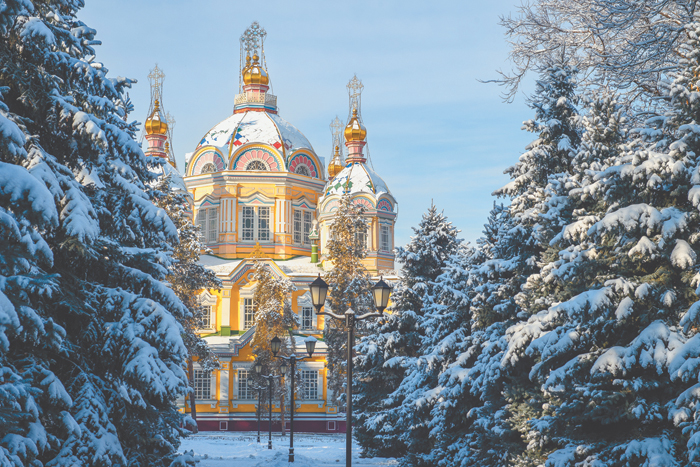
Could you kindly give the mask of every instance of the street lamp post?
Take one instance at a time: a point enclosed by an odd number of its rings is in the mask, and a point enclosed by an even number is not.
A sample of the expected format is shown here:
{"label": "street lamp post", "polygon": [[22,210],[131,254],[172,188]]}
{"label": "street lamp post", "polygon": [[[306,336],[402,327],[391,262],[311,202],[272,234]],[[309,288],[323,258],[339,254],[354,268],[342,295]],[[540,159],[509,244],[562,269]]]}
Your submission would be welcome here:
{"label": "street lamp post", "polygon": [[[274,378],[278,378],[278,375],[262,375],[262,364],[258,362],[254,367],[255,371],[258,375],[260,377],[266,380],[268,384],[269,402],[269,421],[268,425],[269,432],[268,445],[268,449],[272,449],[271,435],[272,407],[272,382]],[[260,404],[260,395],[258,398],[258,404]],[[258,420],[260,423],[260,413]],[[259,439],[259,433],[258,436]]]}
{"label": "street lamp post", "polygon": [[[290,425],[290,445],[288,462],[294,462],[294,450],[293,446],[294,424],[295,397],[294,390],[294,383],[296,366],[296,362],[304,359],[311,358],[315,348],[316,343],[316,339],[310,336],[305,339],[305,343],[308,357],[300,357],[295,354],[295,346],[293,341],[293,353],[289,356],[277,356],[277,354],[281,348],[281,341],[277,336],[271,340],[271,349],[274,357],[282,359],[290,362],[291,370]],[[281,369],[284,376],[286,366],[283,361]]]}
{"label": "street lamp post", "polygon": [[262,392],[265,388],[264,386],[259,386],[255,385],[257,386],[253,386],[250,388],[258,391],[258,396],[257,400],[258,404],[257,414],[258,424],[257,442],[259,445],[260,441],[260,433],[261,411],[261,401],[260,403]]}
{"label": "street lamp post", "polygon": [[375,306],[379,312],[367,313],[359,316],[355,316],[355,312],[349,308],[342,316],[331,312],[320,312],[325,303],[328,287],[319,274],[318,278],[309,285],[313,304],[317,311],[317,315],[327,315],[340,320],[345,319],[347,334],[347,373],[346,396],[346,467],[351,467],[352,463],[352,379],[353,367],[352,350],[354,346],[354,330],[355,322],[370,318],[382,316],[383,311],[387,307],[391,291],[391,287],[383,281],[383,277],[373,286],[372,291]]}

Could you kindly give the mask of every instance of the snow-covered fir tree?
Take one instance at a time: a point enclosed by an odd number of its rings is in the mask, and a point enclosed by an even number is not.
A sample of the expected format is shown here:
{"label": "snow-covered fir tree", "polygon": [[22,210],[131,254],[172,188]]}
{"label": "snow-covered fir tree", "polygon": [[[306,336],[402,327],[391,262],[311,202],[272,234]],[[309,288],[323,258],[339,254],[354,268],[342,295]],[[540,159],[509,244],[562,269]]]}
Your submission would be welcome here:
{"label": "snow-covered fir tree", "polygon": [[[696,394],[699,374],[695,361],[700,354],[697,335],[698,285],[697,247],[700,197],[700,141],[696,130],[700,115],[700,94],[697,90],[700,67],[700,24],[694,22],[685,28],[690,39],[684,51],[681,70],[670,89],[672,111],[649,120],[647,127],[635,132],[639,136],[621,147],[611,147],[598,162],[600,166],[581,179],[580,188],[573,182],[570,197],[583,205],[552,244],[559,247],[558,258],[542,269],[541,280],[551,282],[558,301],[513,328],[510,354],[525,353],[538,360],[530,375],[541,386],[547,413],[531,423],[537,439],[550,438],[554,447],[546,463],[551,466],[598,465],[650,465],[671,466],[700,465],[700,448],[697,422],[698,398]],[[599,118],[601,125],[587,124],[593,141],[603,128],[615,129],[615,119]]]}
{"label": "snow-covered fir tree", "polygon": [[[218,360],[205,341],[196,331],[201,328],[203,314],[209,311],[198,302],[198,294],[203,290],[220,289],[222,285],[216,274],[199,263],[200,253],[208,250],[201,240],[201,234],[198,227],[193,224],[187,210],[189,199],[179,175],[172,173],[169,165],[165,165],[163,174],[158,181],[152,194],[158,207],[164,209],[177,228],[179,242],[174,246],[173,257],[175,261],[167,278],[172,289],[187,308],[188,313],[177,318],[183,329],[183,339],[188,352],[188,375],[190,387],[189,401],[191,410],[190,415],[195,422],[191,428],[196,430],[196,406],[194,394],[194,370],[193,357],[196,357],[202,369],[209,371],[219,367]],[[175,179],[179,179],[179,184]]]}
{"label": "snow-covered fir tree", "polygon": [[[492,419],[485,424],[499,426],[498,430],[516,430],[525,443],[528,460],[514,460],[515,465],[527,465],[543,461],[544,452],[542,447],[531,442],[532,431],[529,420],[542,410],[536,385],[529,380],[528,356],[518,355],[522,360],[520,365],[514,365],[517,359],[504,356],[504,331],[516,318],[528,315],[532,304],[523,289],[524,283],[529,276],[537,273],[548,244],[570,213],[570,208],[561,192],[563,188],[562,180],[571,172],[572,164],[580,139],[575,78],[576,70],[561,64],[554,64],[543,72],[530,103],[536,114],[536,119],[525,122],[524,129],[537,135],[537,139],[530,144],[517,163],[506,171],[513,180],[494,194],[511,198],[508,215],[509,227],[498,240],[497,250],[503,254],[501,261],[487,263],[480,273],[487,283],[491,282],[489,276],[490,267],[502,267],[509,284],[500,291],[511,291],[513,296],[496,298],[498,309],[503,305],[510,312],[488,322],[488,331],[477,336],[485,342],[499,342],[499,349],[491,358],[499,359],[502,369],[497,375],[503,378],[507,417],[505,426],[500,425],[504,414],[493,405]],[[492,363],[481,358],[476,372],[490,372]],[[518,456],[516,447],[508,456]],[[489,331],[498,333],[491,336]]]}
{"label": "snow-covered fir tree", "polygon": [[150,169],[160,162],[146,158],[134,138],[136,126],[123,120],[128,78],[108,79],[106,68],[94,60],[95,31],[76,18],[76,11],[83,3],[59,0],[50,3],[10,0],[4,3],[0,15],[0,236],[0,465],[111,465],[170,465],[176,452],[183,415],[176,410],[175,399],[186,391],[187,381],[184,369],[187,352],[177,320],[187,314],[186,306],[164,282],[172,267],[171,246],[178,241],[177,229],[165,211],[154,206],[147,189],[157,174]]}
{"label": "snow-covered fir tree", "polygon": [[405,395],[402,391],[396,392],[406,375],[406,370],[416,363],[425,333],[425,299],[432,294],[433,283],[442,272],[448,259],[456,252],[460,241],[457,237],[458,231],[433,204],[414,230],[415,234],[405,248],[396,248],[396,259],[403,265],[400,279],[392,293],[392,304],[386,317],[368,327],[367,334],[362,337],[357,347],[358,355],[355,360],[354,399],[357,438],[366,455],[402,456],[408,453],[409,449],[423,453],[427,445],[413,442],[425,435],[425,426],[410,428],[402,417],[405,409],[402,405]]}
{"label": "snow-covered fir tree", "polygon": [[[511,452],[522,450],[522,443],[518,433],[509,426],[503,389],[504,377],[500,364],[500,357],[507,346],[505,332],[517,309],[513,298],[519,291],[519,284],[511,269],[516,264],[510,261],[509,252],[513,246],[503,241],[513,226],[509,208],[495,203],[487,223],[468,264],[468,276],[463,283],[452,286],[468,295],[470,318],[453,327],[453,334],[465,337],[454,342],[455,349],[445,357],[444,369],[437,379],[441,389],[431,413],[431,440],[433,444],[429,459],[440,467],[477,465],[492,466],[507,465]],[[454,282],[448,275],[442,280]]]}
{"label": "snow-covered fir tree", "polygon": [[[292,311],[289,297],[295,287],[288,279],[275,277],[272,273],[269,266],[264,261],[258,260],[255,265],[255,270],[253,279],[256,283],[253,297],[255,332],[250,345],[256,362],[263,365],[263,375],[281,375],[280,366],[284,360],[272,357],[271,342],[274,337],[278,337],[283,341],[279,356],[290,356],[293,352],[292,336],[289,331],[293,328],[298,326],[298,316]],[[280,416],[281,426],[285,426],[285,401],[289,392],[289,387],[282,385],[279,379],[272,383],[273,400],[278,401],[281,408]],[[257,409],[264,414],[268,409],[269,396],[267,388],[263,393],[263,399]],[[251,374],[256,385],[269,387],[264,379]],[[300,377],[295,381],[301,381]]]}
{"label": "snow-covered fir tree", "polygon": [[[345,193],[341,198],[329,232],[330,238],[327,244],[327,259],[332,263],[332,269],[323,276],[329,288],[326,304],[333,313],[340,315],[351,309],[358,315],[374,311],[374,303],[371,293],[372,282],[361,260],[366,256],[365,246],[359,241],[367,232],[367,225],[362,215],[364,209],[354,204],[351,194]],[[347,344],[345,322],[326,315],[323,334],[328,350],[327,360],[328,388],[337,404],[344,404],[346,378]]]}
{"label": "snow-covered fir tree", "polygon": [[536,114],[536,119],[525,122],[524,129],[538,135],[517,163],[506,171],[513,180],[494,194],[511,198],[509,207],[495,206],[478,247],[470,262],[467,293],[470,298],[470,323],[460,324],[471,329],[454,329],[455,336],[464,336],[445,357],[444,370],[437,378],[442,392],[434,397],[438,401],[433,410],[432,432],[436,438],[430,461],[438,465],[503,465],[509,463],[522,463],[518,456],[528,450],[529,420],[541,410],[537,386],[528,379],[529,369],[525,360],[518,368],[504,358],[509,344],[508,329],[522,316],[528,316],[529,302],[523,288],[527,277],[538,272],[541,259],[558,225],[565,222],[552,215],[554,207],[565,215],[570,209],[561,193],[563,185],[559,182],[568,174],[580,140],[577,118],[574,71],[564,65],[555,65],[547,69],[539,81],[530,103]]}
{"label": "snow-covered fir tree", "polygon": [[429,284],[432,290],[424,297],[422,326],[424,330],[417,358],[407,360],[405,375],[399,387],[388,397],[392,400],[401,399],[401,405],[394,408],[389,418],[398,420],[404,431],[399,438],[408,450],[401,464],[409,466],[435,466],[434,448],[444,437],[453,435],[454,427],[445,425],[443,419],[432,411],[443,396],[439,377],[461,352],[464,342],[469,340],[471,330],[469,325],[470,317],[471,282],[469,278],[474,251],[469,245],[462,243],[454,254],[447,258],[441,274]]}

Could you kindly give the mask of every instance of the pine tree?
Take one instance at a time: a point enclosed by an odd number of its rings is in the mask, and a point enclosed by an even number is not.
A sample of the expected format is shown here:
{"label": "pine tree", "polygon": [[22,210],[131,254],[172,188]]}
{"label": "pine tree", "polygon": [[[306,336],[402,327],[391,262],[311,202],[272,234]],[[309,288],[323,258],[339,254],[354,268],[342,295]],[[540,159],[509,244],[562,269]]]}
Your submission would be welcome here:
{"label": "pine tree", "polygon": [[[444,369],[438,376],[439,393],[435,395],[437,401],[431,412],[433,418],[430,424],[433,446],[428,458],[433,464],[441,467],[478,465],[499,466],[508,464],[512,452],[523,450],[519,435],[509,426],[507,412],[503,409],[507,404],[503,390],[504,374],[501,369],[500,358],[507,347],[506,330],[517,309],[513,298],[519,291],[520,282],[510,269],[516,264],[509,256],[513,246],[503,241],[514,225],[510,210],[501,204],[494,204],[481,238],[477,242],[477,247],[462,268],[467,270],[453,278],[446,272],[441,278],[448,290],[455,289],[469,298],[469,318],[451,325],[452,333],[446,340],[451,344],[442,364]],[[465,308],[457,301],[457,310]],[[465,275],[461,283],[456,280]],[[454,307],[448,307],[445,311],[449,312]]]}
{"label": "pine tree", "polygon": [[[363,217],[363,209],[355,204],[349,193],[344,193],[330,227],[330,238],[327,244],[327,257],[333,268],[323,276],[329,287],[326,306],[335,314],[342,315],[350,308],[358,315],[374,311],[374,303],[371,293],[372,282],[362,262],[366,253],[362,244],[358,240],[367,230],[366,222]],[[347,347],[345,322],[326,316],[323,334],[328,350],[327,359],[328,388],[337,404],[342,406],[345,394]]]}
{"label": "pine tree", "polygon": [[615,120],[604,115],[616,115],[615,106],[609,104],[592,109],[587,132],[591,147],[599,149],[581,157],[582,162],[593,160],[598,170],[583,171],[580,186],[573,182],[570,197],[582,206],[553,242],[559,249],[558,259],[542,269],[542,281],[550,281],[560,303],[549,305],[513,329],[512,353],[525,352],[538,360],[530,376],[541,385],[547,415],[532,421],[537,437],[549,437],[556,445],[546,465],[698,465],[700,458],[697,421],[697,354],[697,267],[699,167],[700,143],[696,130],[700,115],[698,84],[700,68],[700,23],[687,25],[688,41],[681,70],[670,89],[671,112],[652,118],[627,144],[609,144],[620,137],[605,138],[605,128],[614,136]]}
{"label": "pine tree", "polygon": [[423,217],[410,242],[405,248],[396,248],[397,259],[402,265],[402,274],[392,293],[392,302],[389,315],[369,327],[367,334],[361,339],[357,349],[359,356],[355,359],[356,375],[353,388],[356,419],[356,436],[366,455],[397,456],[405,455],[408,449],[406,436],[416,439],[420,438],[422,431],[408,435],[402,421],[402,403],[405,396],[402,391],[396,392],[404,379],[406,371],[415,361],[419,354],[425,332],[425,299],[432,294],[432,284],[442,272],[448,259],[456,252],[460,242],[457,238],[458,232],[433,204]]}
{"label": "pine tree", "polygon": [[434,412],[436,405],[443,397],[440,377],[461,352],[463,343],[470,339],[470,299],[472,295],[470,273],[474,251],[468,244],[460,244],[456,252],[447,259],[442,273],[434,281],[428,282],[432,290],[425,297],[422,311],[424,315],[421,326],[424,330],[417,357],[411,360],[405,371],[405,375],[399,387],[390,395],[391,399],[401,398],[401,403],[389,417],[398,421],[401,434],[400,438],[407,451],[402,464],[413,466],[432,466],[436,464],[432,452],[441,438],[454,435],[454,427],[445,425],[439,414]]}
{"label": "pine tree", "polygon": [[196,298],[202,290],[220,289],[223,285],[214,272],[199,264],[200,252],[209,250],[201,241],[199,228],[193,224],[187,210],[189,202],[188,196],[172,178],[180,175],[172,173],[165,165],[163,175],[158,181],[152,194],[157,206],[164,209],[178,230],[178,243],[174,246],[173,257],[175,261],[167,278],[172,289],[188,310],[186,315],[181,316],[178,320],[183,329],[183,339],[188,352],[188,376],[191,390],[189,395],[191,415],[195,423],[192,428],[196,431],[196,406],[194,394],[194,374],[193,357],[197,358],[198,362],[205,371],[212,371],[220,366],[217,358],[204,340],[197,333],[205,311]]}
{"label": "pine tree", "polygon": [[108,79],[106,68],[94,61],[95,32],[75,17],[81,2],[59,1],[51,2],[5,1],[0,16],[0,231],[0,423],[0,463],[10,465],[170,465],[176,454],[183,416],[176,411],[175,399],[186,391],[186,376],[183,367],[187,353],[177,319],[187,314],[186,308],[164,281],[173,265],[171,251],[178,240],[176,228],[165,212],[151,203],[148,186],[153,182],[158,161],[145,157],[134,138],[137,125],[124,122],[127,78]]}
{"label": "pine tree", "polygon": [[[271,342],[274,337],[279,337],[283,341],[279,356],[290,356],[293,352],[293,337],[289,331],[293,328],[298,326],[298,317],[292,311],[289,296],[295,288],[287,278],[276,278],[264,261],[257,260],[255,266],[253,279],[256,283],[253,299],[255,324],[255,332],[250,345],[255,359],[254,364],[259,363],[263,365],[263,375],[281,374],[282,359],[273,358],[271,347]],[[281,427],[285,427],[285,401],[290,388],[277,381],[272,387],[273,399],[279,401],[281,409],[280,414]],[[269,398],[268,389],[262,393],[263,398],[258,405],[258,410],[263,415],[267,409]],[[253,379],[258,386],[268,385],[265,380],[253,374]],[[300,375],[295,381],[301,381]]]}
{"label": "pine tree", "polygon": [[444,369],[438,377],[438,385],[442,388],[432,412],[434,419],[431,423],[435,446],[429,456],[430,462],[441,466],[458,465],[536,465],[545,459],[545,449],[528,439],[533,430],[529,420],[541,412],[538,388],[528,377],[530,360],[527,355],[517,354],[506,357],[511,339],[508,329],[530,313],[530,297],[524,290],[527,278],[537,273],[550,241],[570,213],[562,182],[571,171],[573,159],[580,141],[574,77],[575,71],[564,65],[554,65],[542,74],[530,103],[537,117],[525,123],[523,128],[537,135],[515,165],[506,170],[513,180],[494,194],[512,198],[508,207],[494,206],[477,249],[471,257],[465,293],[470,297],[470,322],[453,329],[454,336],[463,336],[462,341],[455,344],[442,363]]}

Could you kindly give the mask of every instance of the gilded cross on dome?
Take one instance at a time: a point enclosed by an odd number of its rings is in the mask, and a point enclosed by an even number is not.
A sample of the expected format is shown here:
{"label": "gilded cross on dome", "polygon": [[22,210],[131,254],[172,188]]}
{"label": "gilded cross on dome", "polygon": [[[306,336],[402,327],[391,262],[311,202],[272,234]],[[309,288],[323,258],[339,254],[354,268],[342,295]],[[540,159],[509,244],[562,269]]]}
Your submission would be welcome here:
{"label": "gilded cross on dome", "polygon": [[259,49],[261,52],[266,35],[266,31],[261,27],[257,21],[251,24],[251,26],[246,29],[240,39],[242,49],[245,50],[246,54],[251,56],[257,53]]}
{"label": "gilded cross on dome", "polygon": [[342,131],[344,127],[344,124],[340,120],[337,115],[334,120],[331,122],[330,127],[332,134],[332,155],[333,153],[333,148],[339,147],[342,155],[343,142],[341,138]]}
{"label": "gilded cross on dome", "polygon": [[150,84],[151,90],[151,106],[153,106],[154,101],[157,99],[162,102],[162,86],[165,76],[163,72],[156,63],[155,67],[151,70],[147,76]]}
{"label": "gilded cross on dome", "polygon": [[354,76],[349,82],[346,87],[347,87],[349,95],[349,119],[352,114],[353,110],[357,110],[357,114],[361,122],[361,94],[364,87],[361,81],[360,81],[355,74]]}

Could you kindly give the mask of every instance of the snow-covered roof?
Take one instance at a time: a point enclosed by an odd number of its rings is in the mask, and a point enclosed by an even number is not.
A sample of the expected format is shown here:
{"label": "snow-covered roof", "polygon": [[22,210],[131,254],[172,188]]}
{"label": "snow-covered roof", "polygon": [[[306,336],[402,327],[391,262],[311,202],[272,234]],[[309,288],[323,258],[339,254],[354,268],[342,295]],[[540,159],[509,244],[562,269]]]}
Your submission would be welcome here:
{"label": "snow-covered roof", "polygon": [[373,194],[376,199],[383,193],[390,193],[386,184],[380,176],[370,168],[363,163],[356,162],[349,164],[328,183],[325,188],[325,196],[335,194],[342,195],[347,184],[350,194],[361,193]]}
{"label": "snow-covered roof", "polygon": [[322,263],[311,263],[310,257],[300,256],[292,259],[281,261],[275,261],[275,263],[286,275],[299,274],[317,274],[324,271],[318,266]]}
{"label": "snow-covered roof", "polygon": [[174,189],[182,191],[189,195],[189,193],[185,184],[184,180],[178,170],[169,163],[163,164],[163,174],[171,176],[171,184]]}
{"label": "snow-covered roof", "polygon": [[276,148],[282,153],[291,153],[299,149],[307,149],[313,151],[311,144],[305,136],[295,127],[277,115],[266,112],[254,111],[235,113],[212,128],[202,139],[197,147],[208,146],[213,146],[217,148],[225,155],[229,154],[230,145],[239,146],[250,143],[258,143],[267,144]]}
{"label": "snow-covered roof", "polygon": [[225,259],[210,255],[201,255],[199,262],[201,264],[218,275],[228,275],[245,259]]}
{"label": "snow-covered roof", "polygon": [[[295,258],[286,260],[273,260],[276,265],[287,275],[301,274],[306,275],[314,275],[324,271],[317,265],[321,263],[311,263],[310,257],[304,256],[299,256]],[[223,276],[230,275],[244,259],[225,259],[210,255],[201,255],[199,263],[218,274]]]}

